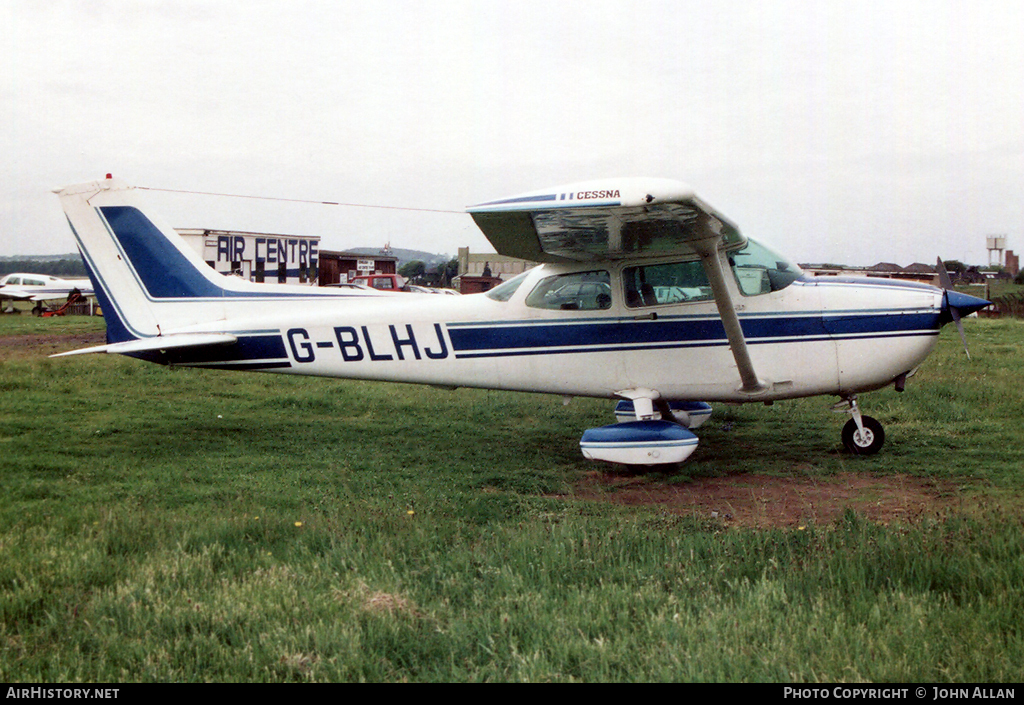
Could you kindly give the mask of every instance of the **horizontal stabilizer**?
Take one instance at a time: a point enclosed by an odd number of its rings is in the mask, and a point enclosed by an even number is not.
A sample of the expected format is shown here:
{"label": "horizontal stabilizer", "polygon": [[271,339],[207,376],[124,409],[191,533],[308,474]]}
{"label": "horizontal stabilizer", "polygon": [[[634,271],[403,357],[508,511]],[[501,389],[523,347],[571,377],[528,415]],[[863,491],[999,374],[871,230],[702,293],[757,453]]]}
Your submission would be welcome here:
{"label": "horizontal stabilizer", "polygon": [[238,337],[225,333],[181,333],[140,339],[81,349],[53,355],[49,357],[58,357],[94,353],[104,353],[125,354],[160,351],[176,349],[228,344],[236,342]]}

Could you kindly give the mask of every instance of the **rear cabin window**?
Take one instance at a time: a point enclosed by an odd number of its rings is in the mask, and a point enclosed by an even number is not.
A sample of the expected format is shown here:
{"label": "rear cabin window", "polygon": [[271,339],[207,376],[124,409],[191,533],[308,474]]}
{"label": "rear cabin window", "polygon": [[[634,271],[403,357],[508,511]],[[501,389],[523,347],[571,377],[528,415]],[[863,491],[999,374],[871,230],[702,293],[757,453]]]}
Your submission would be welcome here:
{"label": "rear cabin window", "polygon": [[634,308],[712,300],[713,295],[702,264],[699,260],[624,268],[623,273],[627,307]]}
{"label": "rear cabin window", "polygon": [[603,310],[611,308],[611,295],[610,274],[606,271],[591,271],[557,275],[542,279],[534,288],[526,298],[527,306],[544,309],[567,310]]}

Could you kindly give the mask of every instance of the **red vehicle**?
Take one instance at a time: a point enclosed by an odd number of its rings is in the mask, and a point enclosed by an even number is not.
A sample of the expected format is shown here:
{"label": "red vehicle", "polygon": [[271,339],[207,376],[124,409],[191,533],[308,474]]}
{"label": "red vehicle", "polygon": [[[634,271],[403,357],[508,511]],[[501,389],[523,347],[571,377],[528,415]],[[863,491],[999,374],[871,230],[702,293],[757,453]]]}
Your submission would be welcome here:
{"label": "red vehicle", "polygon": [[374,274],[360,275],[351,279],[349,283],[356,284],[360,284],[372,288],[380,290],[403,291],[408,291],[405,280],[400,275],[391,273],[393,274]]}

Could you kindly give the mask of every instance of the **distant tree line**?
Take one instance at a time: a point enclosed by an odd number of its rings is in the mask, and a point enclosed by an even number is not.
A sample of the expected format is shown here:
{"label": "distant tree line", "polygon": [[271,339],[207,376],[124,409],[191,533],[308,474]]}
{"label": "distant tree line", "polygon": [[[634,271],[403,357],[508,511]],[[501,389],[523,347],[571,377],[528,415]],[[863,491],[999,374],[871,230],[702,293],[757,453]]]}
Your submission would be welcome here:
{"label": "distant tree line", "polygon": [[29,257],[14,259],[0,259],[0,276],[14,272],[21,272],[43,274],[61,277],[86,277],[87,273],[79,254],[58,259],[48,258],[35,258]]}
{"label": "distant tree line", "polygon": [[415,284],[422,284],[427,286],[450,287],[452,278],[458,275],[458,258],[453,258],[447,262],[440,264],[428,271],[428,267],[423,261],[415,260],[405,263],[399,268],[398,273],[404,278]]}

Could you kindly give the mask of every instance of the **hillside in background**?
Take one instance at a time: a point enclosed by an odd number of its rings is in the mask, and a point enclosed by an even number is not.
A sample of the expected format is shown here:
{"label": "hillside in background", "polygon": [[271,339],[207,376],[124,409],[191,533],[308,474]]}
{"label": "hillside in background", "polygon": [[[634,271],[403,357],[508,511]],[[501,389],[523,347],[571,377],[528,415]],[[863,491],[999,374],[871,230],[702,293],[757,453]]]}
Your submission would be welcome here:
{"label": "hillside in background", "polygon": [[[390,248],[389,253],[398,258],[398,268],[411,261],[422,261],[425,265],[428,272],[438,265],[448,263],[455,255],[430,253],[422,251],[404,249],[400,248]],[[382,253],[382,248],[373,248],[363,247],[361,248],[350,248],[346,251],[364,254],[369,254],[378,255]]]}

